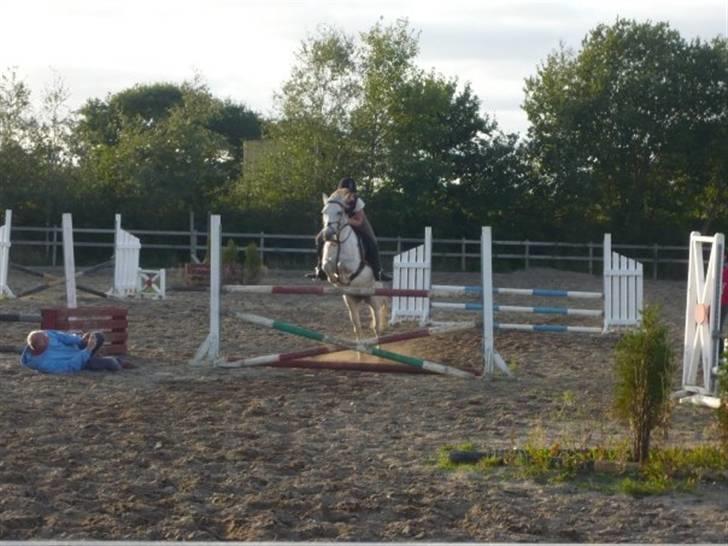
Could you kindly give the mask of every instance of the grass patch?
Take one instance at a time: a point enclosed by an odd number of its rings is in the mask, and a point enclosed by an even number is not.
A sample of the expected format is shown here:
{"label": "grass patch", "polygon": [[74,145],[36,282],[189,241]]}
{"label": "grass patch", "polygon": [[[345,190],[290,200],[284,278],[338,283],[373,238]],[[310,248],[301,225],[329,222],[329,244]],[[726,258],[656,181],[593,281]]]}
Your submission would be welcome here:
{"label": "grass patch", "polygon": [[438,452],[437,465],[440,470],[492,473],[495,468],[504,469],[498,472],[507,479],[526,479],[544,483],[572,483],[580,487],[612,494],[622,493],[634,496],[658,495],[676,491],[692,491],[699,483],[708,481],[728,484],[728,452],[718,447],[704,446],[689,448],[653,448],[647,462],[642,465],[627,462],[629,451],[628,447],[579,449],[563,449],[558,445],[547,447],[528,446],[522,449],[506,449],[478,451],[471,442],[456,446],[445,446]]}

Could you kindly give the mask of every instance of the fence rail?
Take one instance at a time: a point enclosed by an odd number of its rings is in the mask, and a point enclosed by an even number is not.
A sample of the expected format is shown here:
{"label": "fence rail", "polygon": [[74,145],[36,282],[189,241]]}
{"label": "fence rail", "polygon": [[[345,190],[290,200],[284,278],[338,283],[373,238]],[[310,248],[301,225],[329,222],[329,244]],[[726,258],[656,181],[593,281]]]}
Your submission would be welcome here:
{"label": "fence rail", "polygon": [[[550,265],[556,262],[564,262],[590,273],[600,273],[602,266],[602,242],[575,243],[534,241],[493,240],[493,258],[514,267],[530,267],[536,265]],[[207,231],[190,229],[186,230],[127,230],[142,240],[142,258],[165,252],[167,265],[181,261],[203,260],[207,243]],[[254,242],[262,259],[314,257],[314,235],[273,234],[262,232],[222,232],[223,241],[234,240],[242,250],[249,242]],[[688,260],[688,246],[613,244],[614,250],[642,262],[654,280],[662,276],[682,276],[686,272]],[[39,227],[12,226],[13,251],[25,248],[43,249],[40,253],[48,266],[57,267],[62,255],[62,230],[59,226]],[[433,239],[433,259],[448,270],[463,271],[478,267],[480,256],[480,240],[463,238]],[[79,249],[94,249],[97,253],[104,249],[113,252],[114,229],[74,228],[75,246]],[[384,258],[393,256],[423,243],[423,239],[414,237],[379,237],[380,252]]]}

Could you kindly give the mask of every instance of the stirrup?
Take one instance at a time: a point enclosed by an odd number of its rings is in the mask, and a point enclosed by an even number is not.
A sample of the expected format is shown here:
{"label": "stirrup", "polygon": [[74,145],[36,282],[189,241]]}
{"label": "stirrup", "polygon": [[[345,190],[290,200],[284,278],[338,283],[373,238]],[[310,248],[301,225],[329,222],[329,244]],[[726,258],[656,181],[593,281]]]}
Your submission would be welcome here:
{"label": "stirrup", "polygon": [[316,267],[313,272],[306,273],[304,276],[307,278],[315,280],[317,279],[322,280],[327,280],[327,277],[325,272],[321,268],[317,267]]}

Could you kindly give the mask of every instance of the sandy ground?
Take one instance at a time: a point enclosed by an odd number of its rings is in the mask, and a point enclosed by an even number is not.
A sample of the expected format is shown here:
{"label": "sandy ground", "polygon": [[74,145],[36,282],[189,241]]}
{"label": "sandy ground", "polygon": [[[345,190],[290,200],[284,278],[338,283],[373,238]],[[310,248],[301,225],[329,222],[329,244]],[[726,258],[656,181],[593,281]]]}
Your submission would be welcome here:
{"label": "sandy ground", "polygon": [[[515,371],[516,379],[468,380],[439,376],[265,368],[228,370],[192,367],[187,363],[208,332],[208,295],[203,292],[171,292],[166,301],[129,301],[130,355],[138,367],[115,374],[86,372],[71,376],[46,376],[21,367],[13,355],[0,355],[0,539],[277,540],[619,542],[727,542],[728,536],[728,486],[705,482],[694,492],[639,498],[588,491],[569,484],[546,484],[482,475],[440,472],[433,463],[441,447],[470,441],[480,448],[522,446],[529,438],[581,447],[616,442],[625,432],[610,416],[614,336],[498,332],[495,345]],[[339,297],[227,295],[226,305],[344,336],[351,334],[345,309]],[[223,319],[223,352],[230,356],[252,356],[309,347],[313,342]],[[477,366],[481,357],[480,338],[473,332],[401,343],[389,348],[459,367]],[[598,276],[535,269],[495,277],[498,286],[601,290]],[[681,359],[685,282],[645,281],[646,301],[661,304],[672,333],[677,357]],[[676,410],[667,443],[684,445],[711,442],[715,437],[709,410],[681,406]],[[63,304],[63,292],[58,287],[24,300],[0,301],[0,312],[29,311]],[[32,324],[0,323],[0,343],[21,343]],[[303,282],[300,272],[269,273],[263,283]],[[435,275],[435,283],[477,284],[475,275]],[[18,291],[35,283],[35,279],[11,274],[10,285]],[[110,287],[110,277],[98,274],[85,282],[101,288]],[[101,305],[106,302],[81,296],[81,304]]]}

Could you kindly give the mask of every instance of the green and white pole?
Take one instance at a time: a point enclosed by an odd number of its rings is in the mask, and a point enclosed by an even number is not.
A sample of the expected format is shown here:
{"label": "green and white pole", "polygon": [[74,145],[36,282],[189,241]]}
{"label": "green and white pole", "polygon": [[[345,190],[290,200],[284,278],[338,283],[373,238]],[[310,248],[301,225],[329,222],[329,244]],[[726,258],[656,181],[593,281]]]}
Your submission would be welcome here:
{"label": "green and white pole", "polygon": [[422,359],[401,354],[349,340],[346,340],[288,323],[271,319],[250,313],[233,312],[234,316],[246,322],[298,336],[364,353],[429,371],[434,373],[472,379],[474,374],[453,367]]}

